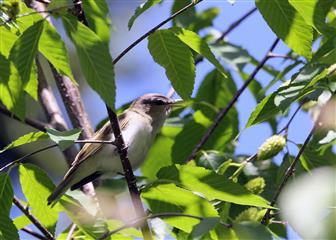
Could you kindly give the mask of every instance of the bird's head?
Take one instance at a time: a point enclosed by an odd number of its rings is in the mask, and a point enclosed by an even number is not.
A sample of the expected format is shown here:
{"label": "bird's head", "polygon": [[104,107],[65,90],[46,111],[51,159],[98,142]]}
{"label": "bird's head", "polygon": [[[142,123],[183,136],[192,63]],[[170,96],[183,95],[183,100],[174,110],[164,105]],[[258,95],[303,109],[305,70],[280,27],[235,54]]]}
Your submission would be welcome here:
{"label": "bird's head", "polygon": [[174,100],[165,96],[160,94],[156,94],[152,93],[153,94],[146,94],[140,97],[133,102],[130,109],[135,110],[148,115],[153,119],[158,119],[167,118],[170,112],[172,107],[178,103],[176,102],[181,102],[178,100]]}

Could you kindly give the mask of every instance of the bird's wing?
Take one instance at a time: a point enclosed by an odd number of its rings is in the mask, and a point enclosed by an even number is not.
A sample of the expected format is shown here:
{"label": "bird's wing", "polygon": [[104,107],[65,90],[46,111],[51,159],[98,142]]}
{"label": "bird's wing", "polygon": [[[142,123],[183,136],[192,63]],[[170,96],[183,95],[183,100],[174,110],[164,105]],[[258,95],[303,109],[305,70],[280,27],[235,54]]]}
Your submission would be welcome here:
{"label": "bird's wing", "polygon": [[[64,178],[74,170],[77,169],[78,165],[93,155],[102,148],[104,144],[92,143],[86,143],[77,155],[74,161],[72,162],[71,167],[68,172],[65,176]],[[102,128],[97,132],[95,134],[92,139],[95,140],[100,140],[105,141],[114,140],[114,138],[111,125],[109,121],[108,122],[104,124]],[[122,129],[127,126],[128,122],[126,119],[126,114],[125,112],[119,116],[118,117],[118,118],[121,130]],[[111,133],[112,135],[112,140],[111,137]]]}

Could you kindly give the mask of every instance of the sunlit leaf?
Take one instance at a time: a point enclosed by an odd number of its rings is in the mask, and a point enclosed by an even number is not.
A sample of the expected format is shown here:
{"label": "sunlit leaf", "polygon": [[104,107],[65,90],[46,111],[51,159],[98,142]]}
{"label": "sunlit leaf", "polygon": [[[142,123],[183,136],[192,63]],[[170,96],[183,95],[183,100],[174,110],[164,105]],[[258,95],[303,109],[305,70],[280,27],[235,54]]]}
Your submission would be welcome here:
{"label": "sunlit leaf", "polygon": [[50,62],[56,69],[59,73],[68,77],[73,81],[75,81],[74,77],[71,70],[69,63],[69,56],[64,43],[61,37],[53,26],[52,26],[46,21],[44,21],[44,25],[43,29],[39,43],[38,49]]}
{"label": "sunlit leaf", "polygon": [[58,208],[53,208],[47,205],[47,198],[52,192],[55,187],[51,180],[46,173],[36,166],[29,164],[21,164],[19,167],[19,173],[22,190],[27,200],[32,212],[34,216],[38,218],[41,223],[53,234],[55,230],[58,217]]}
{"label": "sunlit leaf", "polygon": [[[12,112],[21,119],[23,119],[25,115],[25,100],[23,92],[23,86],[21,78],[19,73],[17,69],[13,63],[4,56],[0,54],[0,98],[1,102],[5,105],[8,110]],[[1,37],[1,32],[0,35]]]}
{"label": "sunlit leaf", "polygon": [[16,41],[13,46],[10,52],[9,59],[14,63],[18,70],[22,80],[23,84],[26,85],[30,78],[33,62],[35,58],[37,53],[38,45],[43,28],[43,20],[37,22],[30,27],[25,30]]}
{"label": "sunlit leaf", "polygon": [[49,139],[47,133],[43,132],[31,132],[20,137],[5,147],[4,149],[0,150],[0,154],[1,153],[5,151],[22,145],[38,141],[42,140],[46,140]]}
{"label": "sunlit leaf", "polygon": [[192,191],[200,193],[204,196],[209,200],[215,200],[215,199],[238,204],[243,205],[257,206],[266,208],[269,207],[268,203],[266,200],[259,196],[252,194],[242,186],[227,179],[225,176],[216,174],[215,172],[201,167],[192,166],[188,165],[177,165],[173,166],[167,167],[161,169],[158,173],[158,177],[161,179],[165,179],[179,182],[183,186]]}
{"label": "sunlit leaf", "polygon": [[[201,217],[218,217],[218,214],[214,207],[207,200],[173,184],[161,184],[150,187],[141,193],[141,195],[146,201],[150,209],[154,213],[161,213],[170,212],[188,214]],[[187,232],[191,232],[193,226],[200,222],[200,220],[193,218],[187,217],[177,216],[175,217],[167,217],[161,218],[166,222],[171,225],[180,229]]]}
{"label": "sunlit leaf", "polygon": [[[6,173],[0,173],[0,215],[6,216],[8,217],[10,213],[10,210],[12,206],[12,200],[14,195],[12,186],[10,178],[8,174]],[[1,237],[1,233],[0,235]]]}
{"label": "sunlit leaf", "polygon": [[313,28],[306,23],[301,15],[296,10],[293,6],[289,4],[288,0],[256,0],[256,4],[260,12],[267,23],[270,27],[276,34],[279,37],[291,48],[297,53],[302,55],[309,59],[310,59],[312,54],[311,50],[313,38]]}
{"label": "sunlit leaf", "polygon": [[100,39],[108,44],[110,37],[110,17],[108,16],[109,12],[108,6],[105,0],[94,1],[90,0],[84,0],[86,1],[82,1],[82,4],[89,27],[100,37]]}

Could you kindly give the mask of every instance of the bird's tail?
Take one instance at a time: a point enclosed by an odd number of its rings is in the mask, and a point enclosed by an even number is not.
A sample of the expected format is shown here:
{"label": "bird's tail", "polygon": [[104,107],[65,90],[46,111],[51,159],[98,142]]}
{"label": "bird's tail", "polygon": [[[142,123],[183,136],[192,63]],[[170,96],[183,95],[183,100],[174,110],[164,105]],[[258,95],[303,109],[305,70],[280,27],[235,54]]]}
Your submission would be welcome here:
{"label": "bird's tail", "polygon": [[47,198],[48,205],[56,203],[67,190],[72,186],[73,182],[72,183],[73,178],[73,174],[69,174],[71,175],[66,176],[54,190],[51,195]]}

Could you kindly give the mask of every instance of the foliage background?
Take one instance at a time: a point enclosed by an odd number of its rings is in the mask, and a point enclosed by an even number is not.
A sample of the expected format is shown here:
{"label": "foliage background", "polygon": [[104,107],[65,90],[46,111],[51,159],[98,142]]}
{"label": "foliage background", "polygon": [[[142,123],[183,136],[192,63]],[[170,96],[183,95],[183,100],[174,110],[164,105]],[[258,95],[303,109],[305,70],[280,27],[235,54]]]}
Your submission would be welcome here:
{"label": "foliage background", "polygon": [[[147,48],[147,40],[145,40],[122,59],[115,67],[117,90],[116,106],[118,107],[147,92],[159,92],[164,94],[170,90],[170,84],[165,75],[163,68],[155,64]],[[136,21],[131,31],[128,31],[127,26],[128,19],[133,15],[135,8],[139,5],[139,1],[109,1],[109,6],[113,29],[110,43],[111,53],[113,57],[130,44],[137,37],[162,19],[170,15],[171,1],[166,1],[151,8]],[[267,25],[258,11],[226,37],[230,42],[241,46],[257,59],[261,59],[275,38],[274,34]],[[223,31],[236,19],[255,6],[253,1],[237,1],[232,5],[225,1],[208,1],[196,6],[199,11],[212,7],[218,7],[221,12],[214,22],[214,31]],[[88,88],[80,73],[77,60],[70,50],[71,61],[76,79],[80,79],[81,90],[84,102],[92,123],[96,126],[106,115],[105,108],[97,94]],[[254,154],[263,141],[272,134],[270,127],[266,122],[252,127],[242,132],[235,153],[249,155]],[[298,143],[303,142],[313,124],[307,113],[301,111],[296,117],[291,126],[295,131],[289,131],[289,139]],[[244,127],[256,103],[254,98],[249,91],[246,91],[238,102],[237,107],[239,115],[240,129]],[[55,165],[45,164],[45,159],[52,155],[55,159],[61,157],[59,153],[55,151],[41,154],[33,159],[34,163],[39,162],[53,176],[59,179],[66,169],[66,165],[55,160]],[[3,146],[22,134],[24,126],[11,122],[6,118],[1,118],[3,133],[1,139]],[[195,90],[204,77],[213,67],[208,61],[204,61],[197,66]],[[9,161],[38,146],[33,144],[0,157],[0,161]],[[264,87],[273,77],[262,71],[256,77]],[[267,63],[278,69],[282,68],[284,59],[272,59]],[[275,52],[281,54],[288,54],[288,47],[280,41]],[[233,74],[237,87],[243,85],[239,75]],[[19,184],[15,172],[12,172],[15,189]],[[289,145],[289,150],[295,156],[297,152],[297,147]],[[283,152],[276,157],[275,162],[280,163],[283,157]],[[281,82],[277,82],[268,92],[269,93],[278,88]],[[15,217],[20,214],[14,207],[11,216]],[[254,69],[252,65],[244,69],[249,73]],[[287,121],[286,116],[280,123],[280,129]],[[290,76],[300,68],[296,68],[286,75]],[[295,109],[295,103],[289,113],[290,117]],[[70,43],[63,32],[62,36],[67,43]],[[60,22],[56,20],[56,26],[60,26]],[[293,240],[296,236],[290,235]],[[317,48],[318,42],[313,47]]]}

